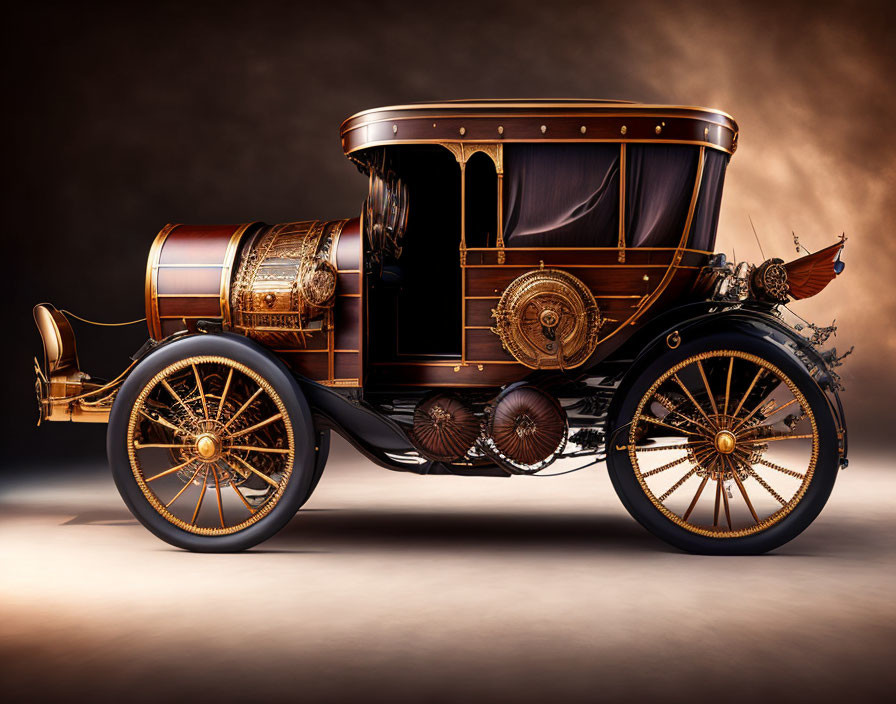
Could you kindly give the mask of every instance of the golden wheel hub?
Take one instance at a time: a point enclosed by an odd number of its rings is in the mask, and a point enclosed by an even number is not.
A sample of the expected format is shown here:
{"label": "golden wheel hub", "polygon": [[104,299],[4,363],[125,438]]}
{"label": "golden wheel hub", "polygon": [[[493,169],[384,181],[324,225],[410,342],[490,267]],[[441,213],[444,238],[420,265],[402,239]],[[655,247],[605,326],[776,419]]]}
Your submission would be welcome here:
{"label": "golden wheel hub", "polygon": [[213,434],[207,433],[203,433],[197,437],[194,447],[197,455],[204,460],[213,460],[219,453],[221,448],[218,439]]}
{"label": "golden wheel hub", "polygon": [[729,455],[733,453],[737,444],[736,436],[731,432],[727,430],[721,430],[715,435],[714,443],[716,450],[723,455]]}

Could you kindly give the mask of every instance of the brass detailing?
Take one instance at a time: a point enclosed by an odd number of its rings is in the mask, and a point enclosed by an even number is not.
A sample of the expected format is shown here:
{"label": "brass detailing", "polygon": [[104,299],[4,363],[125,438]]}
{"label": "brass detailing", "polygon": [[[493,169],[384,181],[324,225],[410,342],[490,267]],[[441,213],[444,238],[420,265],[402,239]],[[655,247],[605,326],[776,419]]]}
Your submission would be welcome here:
{"label": "brass detailing", "polygon": [[34,359],[35,389],[38,402],[38,425],[43,421],[108,422],[111,407],[120,386],[127,374],[136,362],[130,365],[112,381],[101,383],[94,382],[90,376],[80,370],[74,334],[71,326],[65,315],[50,304],[40,304],[34,308],[33,315],[41,337],[44,350],[44,365]]}
{"label": "brass detailing", "polygon": [[666,340],[667,346],[671,349],[675,349],[679,347],[681,343],[681,336],[677,330],[667,335]]}
{"label": "brass detailing", "polygon": [[[682,528],[707,537],[736,538],[764,531],[784,519],[802,500],[812,480],[818,456],[819,434],[814,414],[806,398],[792,380],[778,368],[759,356],[736,350],[715,350],[691,356],[663,372],[643,395],[635,411],[625,448],[635,475],[646,496],[661,514]],[[784,466],[799,463],[798,470]],[[790,407],[792,416],[781,413]]]}
{"label": "brass detailing", "polygon": [[231,293],[232,328],[277,349],[305,347],[310,333],[326,331],[328,323],[328,313],[334,298],[337,274],[333,261],[335,254],[334,241],[347,221],[307,221],[278,225],[263,231],[244,245]]}
{"label": "brass detailing", "polygon": [[620,145],[619,178],[619,210],[618,249],[618,263],[624,263],[626,258],[625,250],[626,246],[625,235],[626,203],[627,180],[626,171],[626,146],[624,142]]}
{"label": "brass detailing", "polygon": [[787,302],[789,291],[788,273],[782,259],[775,258],[767,260],[758,266],[752,276],[752,286],[758,297],[775,302]]}
{"label": "brass detailing", "polygon": [[715,449],[722,454],[729,455],[734,452],[737,442],[736,436],[731,432],[727,430],[720,430],[716,435],[714,439]]}
{"label": "brass detailing", "polygon": [[230,535],[251,526],[269,514],[282,496],[291,477],[295,455],[294,438],[290,418],[282,400],[270,383],[249,367],[228,358],[216,356],[198,356],[177,361],[156,374],[139,393],[130,413],[126,441],[133,477],[147,502],[167,521],[187,532],[205,536]]}
{"label": "brass detailing", "polygon": [[554,269],[539,269],[524,274],[513,281],[505,290],[492,314],[497,322],[492,331],[499,336],[504,347],[522,364],[532,369],[570,369],[582,365],[595,349],[599,330],[604,321],[593,295],[583,282],[565,271]]}

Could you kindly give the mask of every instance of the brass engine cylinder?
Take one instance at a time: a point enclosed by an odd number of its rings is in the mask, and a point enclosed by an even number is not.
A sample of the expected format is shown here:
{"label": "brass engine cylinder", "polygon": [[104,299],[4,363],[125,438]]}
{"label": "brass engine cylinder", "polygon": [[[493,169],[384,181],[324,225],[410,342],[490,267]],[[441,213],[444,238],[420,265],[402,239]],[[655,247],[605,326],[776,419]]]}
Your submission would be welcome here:
{"label": "brass engine cylinder", "polygon": [[326,331],[336,289],[336,252],[339,236],[348,220],[333,221],[306,221],[267,226],[260,222],[234,226],[202,226],[168,225],[159,233],[151,248],[147,269],[146,290],[147,318],[150,334],[155,339],[162,339],[180,331],[195,332],[200,319],[220,324],[223,329],[239,332],[278,349],[298,349],[307,345],[309,335]]}

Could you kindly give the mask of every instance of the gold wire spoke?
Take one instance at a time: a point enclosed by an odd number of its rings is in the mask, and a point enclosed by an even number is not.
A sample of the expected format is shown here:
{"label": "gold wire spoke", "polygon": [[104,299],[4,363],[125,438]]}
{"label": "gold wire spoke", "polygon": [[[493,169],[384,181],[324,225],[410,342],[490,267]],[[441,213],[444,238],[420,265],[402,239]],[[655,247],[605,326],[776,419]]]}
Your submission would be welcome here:
{"label": "gold wire spoke", "polygon": [[217,411],[215,417],[215,421],[219,421],[224,407],[226,398],[229,390],[233,375],[234,369],[231,367],[228,372],[228,375],[220,399],[219,399]]}
{"label": "gold wire spoke", "polygon": [[255,468],[238,455],[234,454],[232,455],[227,455],[235,459],[251,472],[275,488],[279,488],[280,484],[267,475]]}
{"label": "gold wire spoke", "polygon": [[222,430],[226,430],[247,408],[249,408],[256,398],[263,392],[263,388],[259,387],[252,395],[225,424]]}
{"label": "gold wire spoke", "polygon": [[660,501],[665,501],[673,493],[679,488],[692,476],[697,472],[696,468],[692,468],[683,476],[671,487],[660,497]]}
{"label": "gold wire spoke", "polygon": [[190,459],[182,463],[163,471],[145,479],[146,483],[151,482],[174,473],[186,467],[194,462],[196,458],[190,458]]}
{"label": "gold wire spoke", "polygon": [[763,458],[759,460],[758,464],[768,467],[790,476],[801,480],[805,478],[805,474],[799,473],[793,470],[788,469],[777,464],[769,461]]}
{"label": "gold wire spoke", "polygon": [[202,486],[201,486],[198,498],[190,523],[191,525],[195,525],[199,513],[203,502],[208,481],[208,467],[205,468]]}
{"label": "gold wire spoke", "polygon": [[141,408],[139,412],[143,417],[152,422],[167,428],[177,433],[181,433],[188,432],[183,427],[176,425],[159,415],[155,417],[149,415],[146,411]]}
{"label": "gold wire spoke", "polygon": [[[212,356],[199,356],[172,363],[147,383],[136,399],[128,427],[127,447],[134,478],[149,504],[170,523],[191,533],[207,536],[231,534],[244,529],[267,516],[279,502],[292,475],[295,451],[291,420],[283,401],[269,382],[248,367],[228,358]],[[149,414],[150,406],[159,407],[159,401],[155,389],[165,389],[172,400],[163,395],[170,408],[178,408],[177,417],[201,423],[198,428],[188,431],[162,417],[162,423]],[[185,433],[183,442],[142,442],[139,429],[148,422],[156,422],[168,431]],[[256,506],[247,499],[238,486],[254,475],[269,487]],[[167,449],[173,458],[180,454],[175,465],[155,474],[147,469],[159,463],[157,457],[141,451],[148,448]],[[155,480],[172,474],[183,485],[168,491],[169,501],[161,500],[154,488]],[[214,488],[217,519],[210,522],[201,515],[205,494]],[[198,495],[189,507],[182,505],[191,486],[197,486]],[[226,499],[225,491],[233,491],[244,508],[231,515],[236,499]],[[258,463],[251,463],[239,455],[250,452],[264,453]],[[247,428],[234,428],[233,423],[240,418],[246,418]],[[184,392],[184,382],[189,382],[190,394]],[[202,375],[214,367],[213,377]],[[163,491],[172,484],[166,483],[159,482]],[[244,444],[237,445],[232,441],[241,437]],[[263,428],[264,435],[252,435]],[[197,387],[192,390],[192,378]]]}
{"label": "gold wire spoke", "polygon": [[169,508],[193,483],[193,482],[203,468],[202,466],[199,466],[190,478],[177,493],[169,502],[165,504],[165,508]]}
{"label": "gold wire spoke", "polygon": [[[803,497],[813,476],[818,449],[818,429],[811,408],[799,389],[783,372],[766,360],[746,352],[726,350],[718,350],[695,355],[676,364],[660,375],[643,396],[633,415],[636,422],[631,425],[627,450],[638,480],[646,495],[658,510],[674,522],[692,532],[715,538],[739,537],[765,530],[787,516]],[[697,433],[675,427],[644,413],[644,409],[656,398],[656,391],[669,381],[690,392],[678,372],[692,365],[696,366],[719,422],[713,422],[714,431]],[[639,452],[673,449],[688,449],[688,458],[695,466],[662,494],[652,492],[646,481],[649,477],[671,468],[666,465],[642,472],[639,465]],[[783,467],[762,457],[768,450],[766,442],[805,439],[813,441],[805,474]],[[775,434],[760,438],[764,425],[747,428],[742,427],[761,410],[766,420],[794,405],[798,403],[804,412],[802,416],[812,428],[808,432]],[[648,424],[667,428],[688,437],[688,441],[656,448],[638,447],[635,440]],[[752,465],[763,464],[801,481],[788,502]],[[663,503],[697,472],[700,480],[683,514],[674,512]],[[711,479],[716,482],[711,525],[692,519]],[[747,484],[750,478],[781,506],[762,518],[758,512],[765,504],[756,505]],[[729,498],[726,484],[729,480],[736,485],[742,501],[752,519],[735,527],[736,511]],[[724,394],[716,406],[706,369],[715,369],[726,363]],[[764,378],[772,387],[757,406],[744,416],[744,408],[759,384]],[[777,405],[768,398],[784,385],[793,394],[793,400]],[[738,391],[741,376],[748,383],[743,392]],[[755,364],[754,369],[734,361],[738,359]],[[685,460],[677,459],[667,463],[678,467]],[[726,440],[719,434],[724,431],[735,436]],[[692,392],[689,402],[699,408]]]}
{"label": "gold wire spoke", "polygon": [[289,454],[292,450],[280,448],[272,448],[260,446],[240,445],[229,445],[225,448],[230,451],[234,450],[252,452],[275,454]]}
{"label": "gold wire spoke", "polygon": [[203,409],[204,418],[208,421],[209,417],[208,408],[205,394],[198,369],[195,363],[191,365],[196,381],[198,393],[199,393]]}
{"label": "gold wire spoke", "polygon": [[734,357],[730,358],[727,376],[725,394],[724,399],[723,416],[727,416],[730,394],[732,375],[733,371]]}
{"label": "gold wire spoke", "polygon": [[712,407],[715,415],[719,415],[718,410],[713,393],[712,392],[704,368],[702,364],[702,360],[698,359],[696,362]]}
{"label": "gold wire spoke", "polygon": [[187,404],[169,383],[166,379],[162,379],[161,383],[168,393],[174,398],[176,402],[184,408],[193,420],[198,420],[192,407]]}
{"label": "gold wire spoke", "polygon": [[756,524],[759,524],[760,520],[758,516],[740,477],[734,465],[733,461],[729,458],[724,458],[729,467],[733,478]]}
{"label": "gold wire spoke", "polygon": [[[673,378],[677,383],[695,408],[696,408],[711,426],[713,422],[706,413],[700,404],[699,405],[690,391],[681,380],[677,374],[673,374]],[[700,426],[705,428],[707,426]]]}
{"label": "gold wire spoke", "polygon": [[658,468],[642,473],[642,477],[646,478],[657,474],[679,465],[687,461],[689,457],[686,455],[682,457],[667,463]]}
{"label": "gold wire spoke", "polygon": [[709,474],[707,473],[703,478],[691,502],[682,517],[686,522],[696,506],[699,499],[709,479]]}
{"label": "gold wire spoke", "polygon": [[760,367],[753,379],[749,385],[741,400],[731,415],[737,417],[743,406],[756,384],[759,380],[766,370],[764,368]]}
{"label": "gold wire spoke", "polygon": [[262,428],[283,418],[283,413],[277,413],[275,415],[244,429],[230,434],[229,436],[231,439],[243,436]]}

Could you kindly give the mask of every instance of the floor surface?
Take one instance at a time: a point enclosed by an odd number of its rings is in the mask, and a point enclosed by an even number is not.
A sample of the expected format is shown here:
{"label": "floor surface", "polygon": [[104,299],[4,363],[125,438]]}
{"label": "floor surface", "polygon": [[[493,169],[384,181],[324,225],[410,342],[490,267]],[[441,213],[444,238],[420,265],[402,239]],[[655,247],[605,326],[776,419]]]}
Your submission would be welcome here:
{"label": "floor surface", "polygon": [[602,467],[558,478],[465,478],[404,475],[376,468],[341,442],[335,442],[330,464],[314,497],[285,530],[255,551],[234,555],[198,555],[171,549],[132,520],[103,467],[71,466],[61,473],[23,467],[0,487],[0,688],[5,700],[178,701],[556,701],[802,701],[848,695],[851,701],[874,700],[891,694],[896,681],[896,471],[890,458],[852,460],[819,520],[797,539],[771,555],[752,558],[710,558],[680,554],[650,536],[624,512]]}

